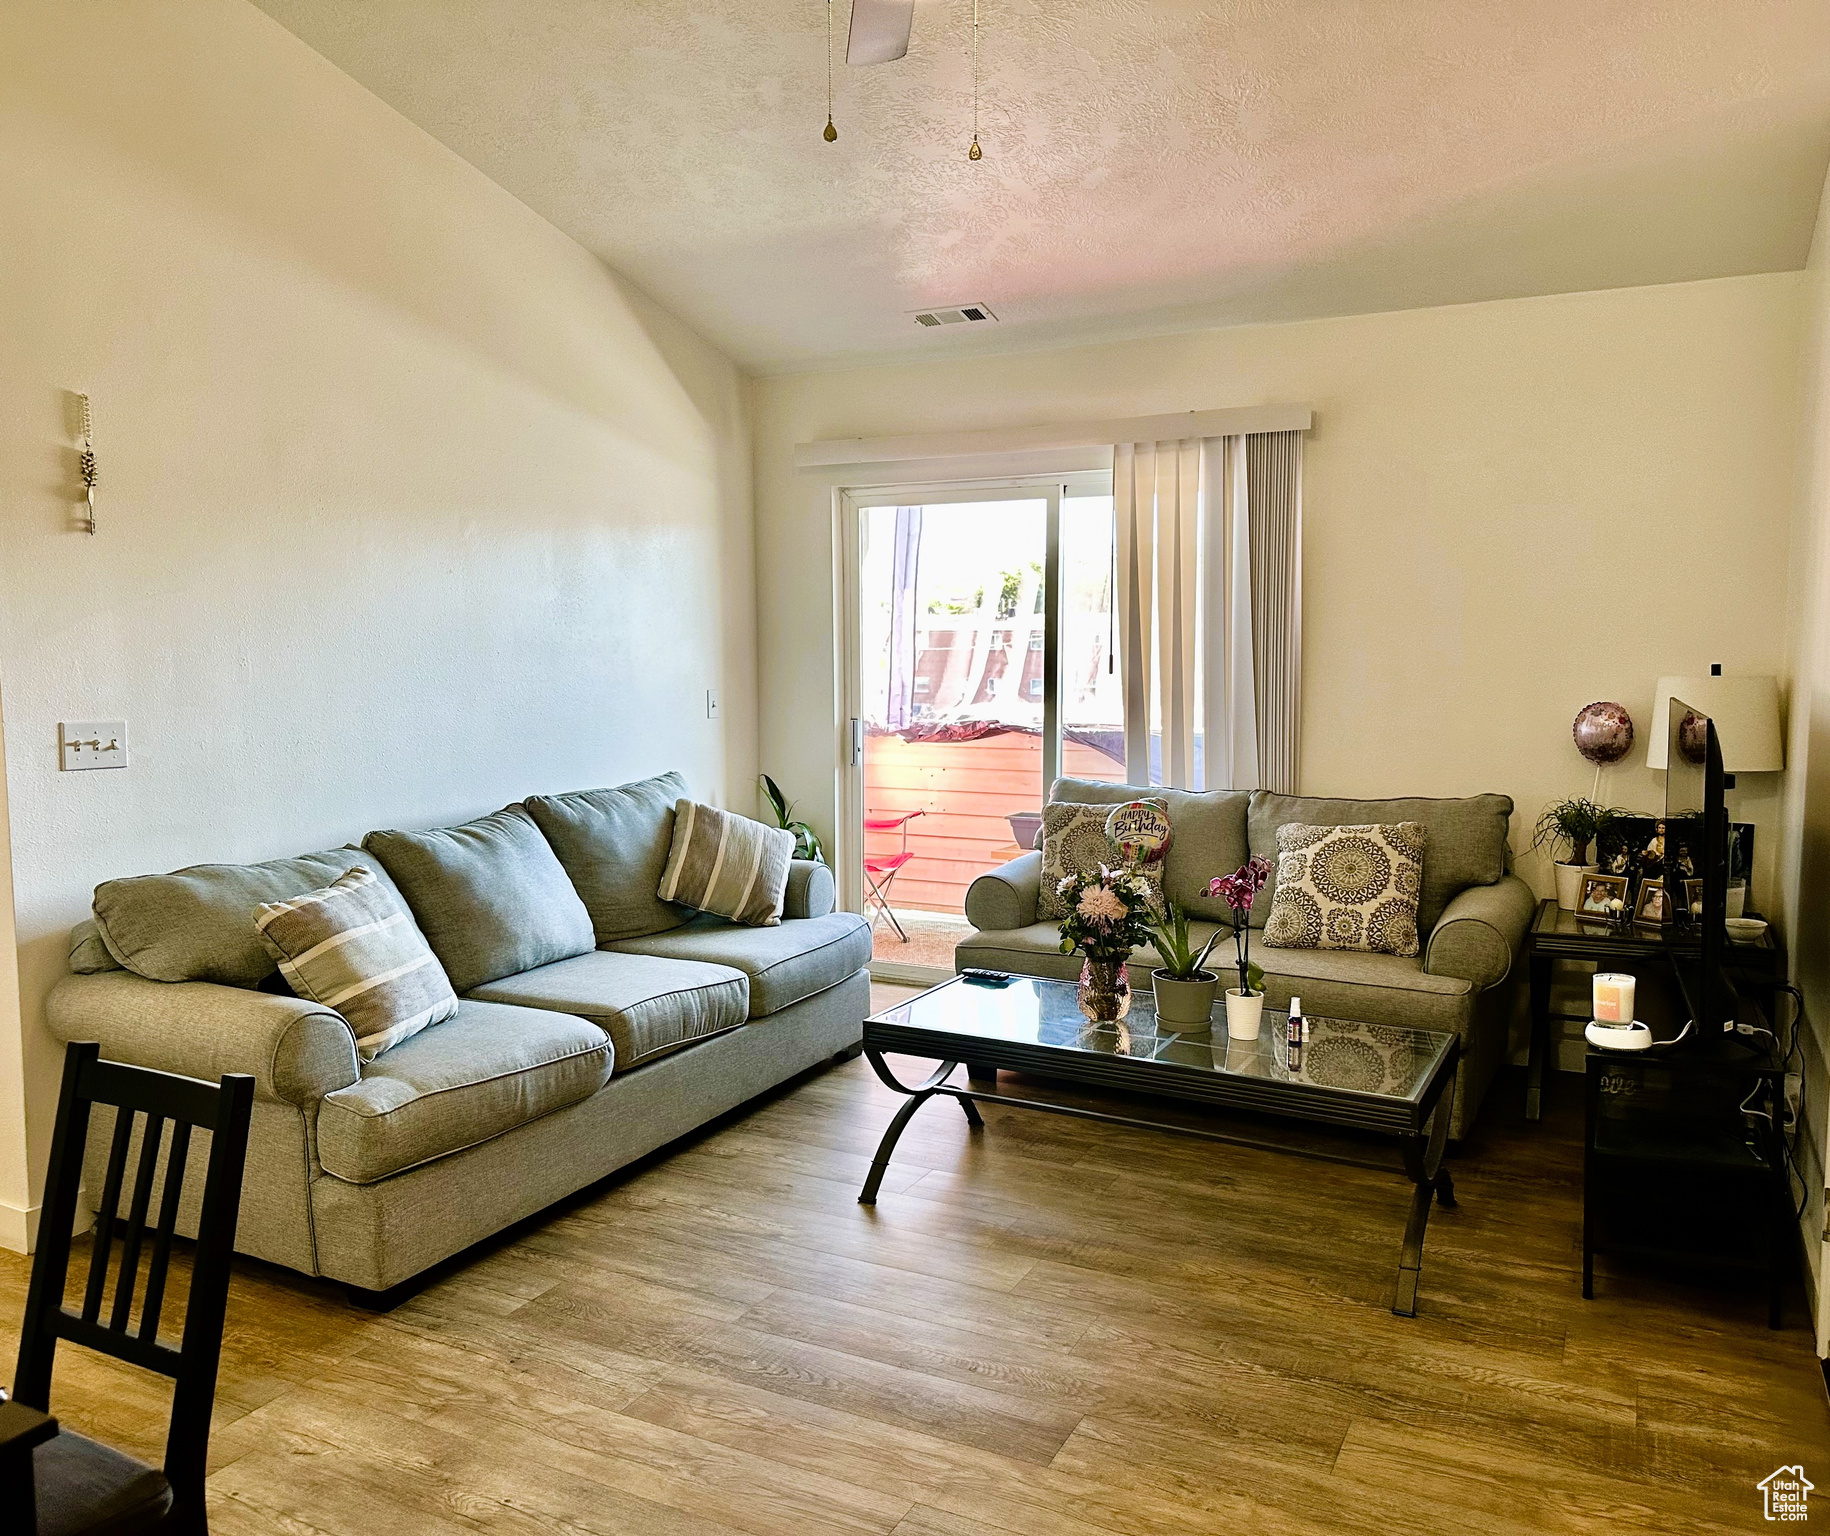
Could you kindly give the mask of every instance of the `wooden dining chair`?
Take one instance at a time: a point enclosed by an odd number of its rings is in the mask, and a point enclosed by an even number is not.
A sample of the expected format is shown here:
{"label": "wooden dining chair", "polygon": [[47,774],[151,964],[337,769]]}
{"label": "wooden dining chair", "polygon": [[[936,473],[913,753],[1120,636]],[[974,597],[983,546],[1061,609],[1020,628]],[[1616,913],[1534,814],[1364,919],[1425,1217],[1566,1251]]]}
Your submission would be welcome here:
{"label": "wooden dining chair", "polygon": [[[67,1046],[38,1243],[29,1285],[12,1401],[0,1405],[0,1530],[45,1536],[135,1536],[142,1532],[204,1533],[206,1457],[254,1088],[251,1075],[225,1075],[218,1084],[101,1060],[97,1043],[79,1042]],[[53,1361],[61,1339],[174,1378],[175,1385],[162,1471],[61,1426],[48,1414]],[[93,1105],[113,1106],[115,1122],[81,1306],[76,1311],[63,1304],[84,1151]],[[179,1343],[160,1340],[172,1243],[194,1128],[211,1133],[190,1282]],[[136,1120],[144,1128],[126,1218],[118,1214]],[[164,1169],[155,1227],[147,1229],[164,1149]],[[111,1295],[108,1282],[117,1230],[121,1239]],[[137,1284],[145,1256],[145,1291]]]}

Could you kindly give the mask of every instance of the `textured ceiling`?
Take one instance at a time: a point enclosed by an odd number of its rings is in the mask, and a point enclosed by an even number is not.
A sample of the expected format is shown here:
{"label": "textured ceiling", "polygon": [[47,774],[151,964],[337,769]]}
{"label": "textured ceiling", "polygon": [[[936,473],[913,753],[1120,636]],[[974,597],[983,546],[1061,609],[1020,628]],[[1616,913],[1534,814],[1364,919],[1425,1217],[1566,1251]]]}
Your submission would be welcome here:
{"label": "textured ceiling", "polygon": [[[824,6],[817,0],[256,0],[273,17],[752,368],[771,371],[887,355],[1044,345],[1066,340],[1788,269],[1803,265],[1830,147],[1830,0],[983,0],[981,162],[971,163],[970,0],[919,0],[908,58],[865,70],[843,65],[846,0],[834,5],[837,144],[825,144]],[[964,300],[989,303],[1002,325],[918,332],[906,312]]]}

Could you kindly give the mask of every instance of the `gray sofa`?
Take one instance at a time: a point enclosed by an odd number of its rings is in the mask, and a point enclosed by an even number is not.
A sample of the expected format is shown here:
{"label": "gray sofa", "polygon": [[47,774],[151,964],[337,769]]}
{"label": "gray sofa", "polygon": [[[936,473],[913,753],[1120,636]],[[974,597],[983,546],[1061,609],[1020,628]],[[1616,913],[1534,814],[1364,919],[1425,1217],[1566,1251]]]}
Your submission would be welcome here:
{"label": "gray sofa", "polygon": [[[1522,945],[1537,902],[1528,884],[1508,871],[1507,829],[1513,803],[1507,796],[1359,801],[1288,796],[1261,791],[1202,794],[1063,778],[1051,786],[1050,802],[1118,803],[1145,795],[1168,799],[1172,836],[1163,871],[1165,893],[1191,913],[1191,934],[1202,943],[1228,915],[1223,903],[1204,895],[1209,879],[1230,872],[1256,854],[1277,863],[1276,828],[1288,822],[1333,825],[1419,821],[1428,829],[1418,921],[1422,953],[1416,958],[1342,951],[1275,948],[1253,941],[1252,956],[1264,969],[1267,1000],[1279,1008],[1298,994],[1307,1013],[1454,1032],[1463,1048],[1450,1134],[1461,1138],[1507,1052],[1510,1025],[1522,1002]],[[1079,974],[1080,956],[1060,954],[1057,922],[1036,920],[1042,854],[1032,851],[973,882],[965,910],[976,931],[956,948],[956,964],[1071,980]],[[1147,988],[1158,956],[1146,947],[1135,952],[1129,969],[1133,986]],[[1262,930],[1275,892],[1275,875],[1252,909],[1251,926]],[[1224,938],[1213,959],[1231,958],[1231,945]]]}
{"label": "gray sofa", "polygon": [[[422,1271],[819,1063],[856,1052],[869,1002],[870,932],[857,915],[833,912],[833,880],[825,865],[794,862],[780,925],[749,929],[662,902],[655,896],[685,782],[672,774],[619,788],[533,799],[462,827],[426,833],[373,833],[359,846],[253,866],[209,866],[99,886],[94,917],[73,932],[70,971],[49,997],[49,1025],[62,1040],[99,1040],[104,1057],[212,1080],[229,1071],[252,1074],[256,1093],[237,1244],[241,1252],[348,1285],[360,1300],[385,1305]],[[363,1064],[341,1014],[291,995],[253,933],[252,907],[320,887],[357,863],[377,871],[405,901],[462,998],[457,1013]],[[113,1118],[102,1115],[91,1127],[85,1178],[90,1200],[99,1201]]]}

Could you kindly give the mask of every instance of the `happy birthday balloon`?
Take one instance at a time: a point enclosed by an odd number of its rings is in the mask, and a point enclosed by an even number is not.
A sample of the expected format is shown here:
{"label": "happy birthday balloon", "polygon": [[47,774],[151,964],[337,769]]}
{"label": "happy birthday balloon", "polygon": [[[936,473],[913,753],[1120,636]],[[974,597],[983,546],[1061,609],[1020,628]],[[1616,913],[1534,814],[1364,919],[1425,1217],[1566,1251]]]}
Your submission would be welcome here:
{"label": "happy birthday balloon", "polygon": [[1171,836],[1169,819],[1162,806],[1143,800],[1123,803],[1111,812],[1106,823],[1107,837],[1119,848],[1127,864],[1137,865],[1159,863],[1167,850]]}
{"label": "happy birthday balloon", "polygon": [[1576,715],[1572,727],[1572,737],[1581,755],[1589,761],[1598,765],[1614,764],[1624,758],[1633,746],[1635,726],[1623,705],[1611,702],[1595,702],[1587,705]]}

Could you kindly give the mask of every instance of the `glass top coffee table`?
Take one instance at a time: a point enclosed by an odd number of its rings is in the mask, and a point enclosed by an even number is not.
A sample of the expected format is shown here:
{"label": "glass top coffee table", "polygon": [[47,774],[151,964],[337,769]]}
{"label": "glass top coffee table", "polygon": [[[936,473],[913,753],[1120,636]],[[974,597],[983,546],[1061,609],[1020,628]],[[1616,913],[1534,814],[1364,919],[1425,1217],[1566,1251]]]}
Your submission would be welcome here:
{"label": "glass top coffee table", "polygon": [[[882,1138],[859,1199],[873,1205],[897,1141],[917,1109],[937,1094],[957,1099],[974,1129],[984,1125],[974,1100],[1196,1136],[1357,1166],[1390,1166],[1351,1154],[1269,1142],[1223,1131],[1023,1097],[997,1089],[998,1068],[1041,1078],[1195,1105],[1276,1115],[1390,1135],[1397,1141],[1404,1171],[1416,1187],[1401,1250],[1393,1312],[1414,1316],[1423,1240],[1432,1203],[1455,1205],[1452,1178],[1443,1163],[1459,1053],[1456,1036],[1314,1016],[1299,1070],[1288,1067],[1285,1013],[1266,1007],[1259,1040],[1230,1041],[1218,1007],[1209,1034],[1158,1026],[1149,993],[1135,993],[1128,1017],[1114,1024],[1092,1023],[1079,1010],[1074,983],[1019,976],[1000,988],[956,977],[863,1022],[863,1051],[881,1081],[907,1097]],[[887,1052],[939,1060],[929,1078],[913,1086],[900,1082],[883,1058]],[[949,1080],[962,1062],[968,1067],[965,1086]]]}

